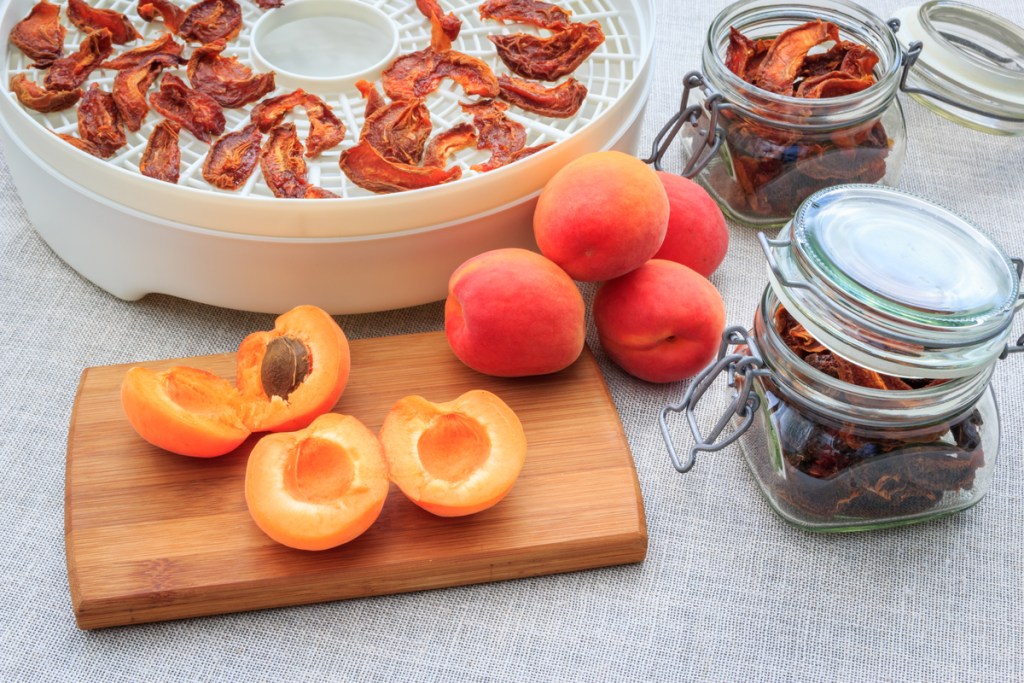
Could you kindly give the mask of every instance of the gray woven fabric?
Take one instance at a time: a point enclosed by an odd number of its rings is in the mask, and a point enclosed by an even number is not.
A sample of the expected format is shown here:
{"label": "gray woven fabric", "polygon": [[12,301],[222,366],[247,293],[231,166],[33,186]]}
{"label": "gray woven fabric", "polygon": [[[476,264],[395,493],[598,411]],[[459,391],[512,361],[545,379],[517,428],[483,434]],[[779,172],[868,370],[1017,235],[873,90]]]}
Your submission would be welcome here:
{"label": "gray woven fabric", "polygon": [[[632,380],[602,356],[590,322],[590,342],[598,356],[630,441],[645,501],[650,541],[647,560],[637,565],[426,592],[87,632],[75,628],[68,590],[63,541],[63,482],[68,421],[80,373],[87,366],[230,351],[248,331],[269,327],[271,316],[230,311],[157,295],[133,303],[118,300],[84,280],[54,255],[32,230],[5,164],[0,163],[0,493],[0,679],[7,681],[76,680],[299,681],[303,680],[572,681],[578,680],[827,681],[1024,681],[1024,502],[1022,357],[1002,361],[994,383],[1003,418],[1003,451],[988,498],[961,515],[905,529],[849,535],[811,535],[780,522],[760,497],[735,448],[703,457],[692,474],[678,476],[670,465],[655,424],[659,408],[680,396],[686,383],[655,386]],[[910,147],[899,185],[958,211],[1016,255],[1024,255],[1024,141],[967,131],[906,100]],[[682,74],[698,65],[704,30],[725,2],[658,1],[655,81],[643,124],[644,148],[677,105]],[[713,280],[723,293],[730,323],[748,323],[763,285],[763,262],[753,230],[732,226],[730,252]],[[442,306],[433,304],[406,310],[338,318],[352,338],[442,329]],[[1024,26],[1024,4],[1001,0],[983,4]],[[879,16],[891,16],[901,0],[864,0]]]}

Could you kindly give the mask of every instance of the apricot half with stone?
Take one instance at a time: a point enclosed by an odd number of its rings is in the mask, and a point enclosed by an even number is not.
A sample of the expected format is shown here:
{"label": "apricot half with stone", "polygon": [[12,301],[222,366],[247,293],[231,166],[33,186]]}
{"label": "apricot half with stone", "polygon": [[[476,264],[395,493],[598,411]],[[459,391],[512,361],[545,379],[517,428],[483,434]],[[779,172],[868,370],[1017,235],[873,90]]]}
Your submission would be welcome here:
{"label": "apricot half with stone", "polygon": [[387,496],[389,484],[386,467],[376,435],[355,417],[328,412],[316,418],[307,428],[293,432],[268,434],[255,445],[248,459],[245,478],[245,498],[250,514],[258,527],[272,539],[286,546],[303,550],[325,550],[349,542],[364,533],[378,518]]}
{"label": "apricot half with stone", "polygon": [[131,425],[142,438],[157,447],[183,455],[201,457],[214,457],[232,451],[249,436],[250,431],[240,418],[240,396],[231,382],[207,371],[179,365],[159,372],[139,365],[129,369],[122,383],[120,396],[124,411]]}
{"label": "apricot half with stone", "polygon": [[346,336],[331,316],[320,308],[306,305],[297,307],[277,317],[273,331],[253,332],[243,340],[238,349],[236,385],[241,395],[243,411],[242,418],[252,431],[290,431],[307,426],[314,418],[331,410],[343,392],[349,377],[351,362],[349,345]]}
{"label": "apricot half with stone", "polygon": [[484,390],[472,390],[449,402],[434,403],[420,396],[408,396],[399,400],[385,417],[379,435],[391,479],[410,500],[427,511],[440,516],[462,516],[476,513],[492,507],[505,497],[517,479],[525,461],[527,442],[520,420],[514,411],[496,395]]}
{"label": "apricot half with stone", "polygon": [[335,320],[323,310],[313,306],[299,306],[276,318],[274,330],[252,333],[244,339],[238,350],[235,383],[197,368],[176,367],[160,372],[139,366],[129,370],[122,383],[121,394],[122,405],[130,423],[145,440],[161,448],[178,454],[203,457],[222,455],[234,450],[250,433],[264,431],[289,431],[307,426],[314,418],[331,410],[337,402],[347,383],[351,362],[347,339]]}

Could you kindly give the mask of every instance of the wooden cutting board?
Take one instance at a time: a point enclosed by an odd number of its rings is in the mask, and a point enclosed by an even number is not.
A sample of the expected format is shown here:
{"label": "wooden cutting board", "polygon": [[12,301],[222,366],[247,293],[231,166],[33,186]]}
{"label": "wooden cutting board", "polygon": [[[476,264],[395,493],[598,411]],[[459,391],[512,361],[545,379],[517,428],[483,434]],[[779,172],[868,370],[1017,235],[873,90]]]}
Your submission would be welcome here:
{"label": "wooden cutting board", "polygon": [[[528,441],[528,458],[513,491],[495,507],[473,516],[450,519],[436,517],[411,504],[393,484],[380,518],[366,533],[348,544],[323,552],[297,551],[272,542],[251,522],[244,499],[243,481],[247,455],[258,438],[256,434],[234,452],[214,459],[187,458],[156,449],[138,437],[122,413],[118,390],[129,365],[88,368],[83,372],[72,412],[68,441],[65,495],[65,543],[70,590],[77,626],[88,629],[420,590],[571,571],[643,561],[647,546],[646,520],[635,468],[618,414],[592,354],[587,349],[574,365],[551,376],[509,379],[489,377],[470,370],[453,356],[442,332],[352,341],[352,375],[335,411],[356,416],[375,432],[394,401],[414,393],[436,402],[447,401],[472,388],[485,388],[501,396],[520,416]],[[234,379],[234,353],[138,364],[160,368],[182,363]]]}

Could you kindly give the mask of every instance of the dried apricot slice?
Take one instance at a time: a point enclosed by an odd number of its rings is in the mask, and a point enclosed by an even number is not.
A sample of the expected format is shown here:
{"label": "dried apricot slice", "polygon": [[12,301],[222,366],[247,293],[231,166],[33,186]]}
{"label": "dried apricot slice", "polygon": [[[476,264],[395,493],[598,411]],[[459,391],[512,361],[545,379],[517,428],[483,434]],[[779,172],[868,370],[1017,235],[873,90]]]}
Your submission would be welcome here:
{"label": "dried apricot slice", "polygon": [[332,316],[316,306],[304,305],[292,309],[276,318],[274,330],[254,332],[245,338],[238,349],[236,385],[242,397],[242,418],[252,431],[289,431],[305,427],[317,417],[332,409],[346,386],[351,366],[350,350],[347,338]]}
{"label": "dried apricot slice", "polygon": [[182,366],[177,366],[161,371],[137,365],[128,370],[121,386],[120,396],[123,409],[131,425],[142,438],[156,447],[182,455],[198,457],[214,457],[233,451],[249,436],[250,430],[239,418],[240,396],[231,382],[205,370]]}
{"label": "dried apricot slice", "polygon": [[66,29],[60,22],[60,5],[50,3],[45,0],[41,0],[32,7],[27,16],[18,22],[11,31],[9,40],[33,61],[32,67],[46,68],[62,55]]}
{"label": "dried apricot slice", "polygon": [[521,422],[515,412],[497,395],[485,390],[471,390],[449,402],[435,403],[420,396],[407,396],[396,402],[385,418],[378,436],[381,442],[391,479],[412,502],[431,513],[441,516],[462,516],[477,513],[494,506],[506,496],[518,478],[526,457],[527,441]]}
{"label": "dried apricot slice", "polygon": [[90,5],[84,0],[68,0],[66,7],[66,13],[69,21],[85,33],[102,28],[109,30],[111,34],[111,39],[114,44],[124,44],[138,39],[142,36],[135,28],[128,17],[122,13],[115,10],[97,8]]}
{"label": "dried apricot slice", "polygon": [[318,416],[307,428],[298,431],[264,436],[254,447],[247,462],[245,481],[245,497],[250,514],[257,526],[273,540],[291,548],[316,551],[337,547],[363,534],[378,518],[386,500],[389,484],[380,444],[373,432],[355,417],[333,413]]}

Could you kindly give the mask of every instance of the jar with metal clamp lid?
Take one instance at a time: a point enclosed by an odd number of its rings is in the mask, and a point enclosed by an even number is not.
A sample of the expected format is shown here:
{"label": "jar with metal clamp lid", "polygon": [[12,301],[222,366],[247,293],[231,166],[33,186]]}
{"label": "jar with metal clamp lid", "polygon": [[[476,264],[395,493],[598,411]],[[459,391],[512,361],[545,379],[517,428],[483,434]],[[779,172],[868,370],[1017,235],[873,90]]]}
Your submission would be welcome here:
{"label": "jar with metal clamp lid", "polygon": [[[749,330],[736,326],[725,331],[717,360],[692,381],[681,403],[665,407],[660,416],[661,429],[676,470],[689,471],[699,452],[717,450],[737,440],[755,479],[773,510],[791,523],[813,531],[850,531],[908,524],[958,512],[976,504],[989,490],[999,450],[999,414],[989,383],[999,359],[1023,350],[1024,337],[1010,344],[1011,323],[1022,302],[1020,291],[1021,261],[1009,259],[996,243],[955,215],[921,198],[878,185],[850,185],[828,188],[809,197],[775,240],[759,235],[768,261],[768,282]],[[694,408],[723,372],[731,389],[731,405],[705,437]],[[676,452],[667,420],[671,412],[684,412],[696,442],[685,461]]]}
{"label": "jar with metal clamp lid", "polygon": [[875,183],[892,186],[900,174],[906,150],[907,129],[898,93],[905,92],[956,122],[990,133],[1024,135],[1024,30],[985,10],[949,0],[933,0],[886,21],[849,0],[819,0],[782,4],[769,0],[740,0],[722,10],[709,27],[702,51],[702,68],[685,76],[680,108],[656,136],[649,162],[659,169],[673,139],[680,139],[684,163],[681,174],[701,182],[730,218],[745,225],[774,226],[786,223],[803,200],[814,192],[838,184]]}

